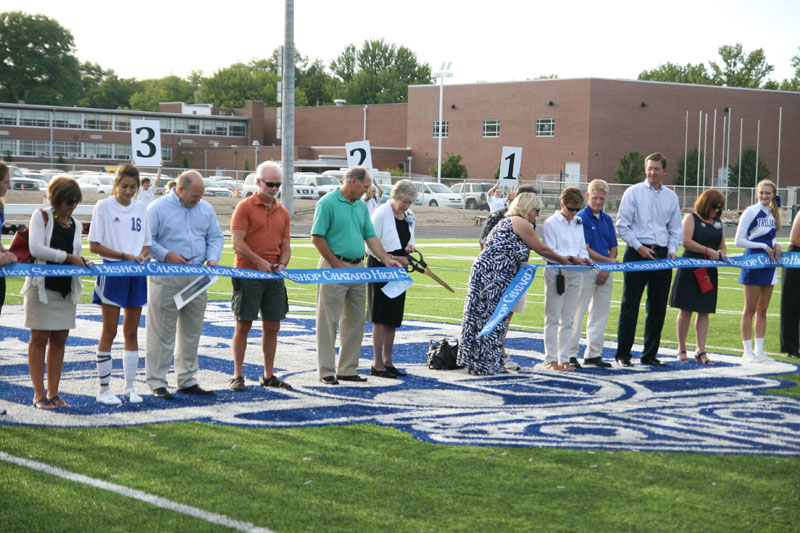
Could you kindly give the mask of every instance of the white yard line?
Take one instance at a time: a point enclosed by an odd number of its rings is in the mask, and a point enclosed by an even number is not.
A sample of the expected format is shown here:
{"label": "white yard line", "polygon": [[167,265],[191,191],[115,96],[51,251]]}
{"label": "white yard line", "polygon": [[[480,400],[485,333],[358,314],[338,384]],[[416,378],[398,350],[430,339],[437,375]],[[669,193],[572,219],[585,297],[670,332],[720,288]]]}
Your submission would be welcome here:
{"label": "white yard line", "polygon": [[80,483],[112,492],[148,503],[159,507],[204,520],[208,522],[220,525],[241,531],[271,533],[271,530],[260,527],[250,523],[232,519],[223,515],[213,513],[194,507],[178,503],[137,490],[71,472],[39,462],[10,455],[0,451],[0,460],[66,479],[75,482]]}

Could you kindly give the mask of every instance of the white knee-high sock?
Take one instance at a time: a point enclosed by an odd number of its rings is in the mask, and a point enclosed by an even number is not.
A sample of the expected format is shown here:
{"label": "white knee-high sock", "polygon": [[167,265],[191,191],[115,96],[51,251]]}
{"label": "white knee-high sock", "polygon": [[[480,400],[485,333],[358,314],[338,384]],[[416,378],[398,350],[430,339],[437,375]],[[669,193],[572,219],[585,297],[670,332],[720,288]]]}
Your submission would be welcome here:
{"label": "white knee-high sock", "polygon": [[138,368],[139,356],[138,351],[131,351],[125,350],[123,353],[123,368],[125,380],[125,390],[133,388],[134,383]]}
{"label": "white knee-high sock", "polygon": [[112,369],[112,361],[110,352],[100,352],[99,349],[96,353],[96,363],[101,393],[108,390],[109,386]]}

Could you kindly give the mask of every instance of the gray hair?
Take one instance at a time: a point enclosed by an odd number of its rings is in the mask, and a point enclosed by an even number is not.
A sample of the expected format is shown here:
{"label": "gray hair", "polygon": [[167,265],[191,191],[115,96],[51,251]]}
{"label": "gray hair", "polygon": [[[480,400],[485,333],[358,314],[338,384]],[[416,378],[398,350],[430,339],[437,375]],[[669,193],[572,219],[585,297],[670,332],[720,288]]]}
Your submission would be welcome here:
{"label": "gray hair", "polygon": [[265,161],[257,166],[255,173],[258,179],[263,179],[263,174],[266,169],[274,169],[280,177],[282,173],[281,168],[278,164],[273,161]]}
{"label": "gray hair", "polygon": [[363,183],[368,175],[368,171],[365,167],[361,166],[356,166],[348,169],[344,175],[343,180],[345,183],[351,180],[355,180]]}
{"label": "gray hair", "polygon": [[412,202],[416,200],[418,193],[415,183],[407,179],[402,179],[395,184],[390,193],[391,198],[399,200],[408,200]]}

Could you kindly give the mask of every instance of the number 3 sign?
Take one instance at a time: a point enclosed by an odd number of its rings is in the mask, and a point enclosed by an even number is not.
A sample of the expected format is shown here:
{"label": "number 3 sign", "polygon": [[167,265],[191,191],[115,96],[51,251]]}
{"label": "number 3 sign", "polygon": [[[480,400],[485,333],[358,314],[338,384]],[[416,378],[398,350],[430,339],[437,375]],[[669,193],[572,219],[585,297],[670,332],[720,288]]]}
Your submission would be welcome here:
{"label": "number 3 sign", "polygon": [[151,120],[131,120],[132,158],[136,166],[160,166],[162,160],[161,153],[160,130],[160,122]]}

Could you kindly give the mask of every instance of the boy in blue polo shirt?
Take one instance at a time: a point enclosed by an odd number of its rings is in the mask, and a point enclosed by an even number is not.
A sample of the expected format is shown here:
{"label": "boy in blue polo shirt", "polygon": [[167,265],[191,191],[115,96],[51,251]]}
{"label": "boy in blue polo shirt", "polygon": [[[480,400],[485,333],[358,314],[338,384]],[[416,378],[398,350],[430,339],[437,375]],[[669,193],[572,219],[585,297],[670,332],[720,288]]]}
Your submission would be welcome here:
{"label": "boy in blue polo shirt", "polygon": [[[571,364],[577,362],[583,319],[591,301],[586,331],[587,344],[583,359],[583,366],[611,367],[612,365],[603,361],[602,356],[605,329],[608,321],[613,284],[612,273],[594,269],[582,276],[580,286],[569,355]],[[585,238],[591,261],[596,262],[617,262],[617,240],[613,220],[603,210],[609,190],[607,182],[599,178],[589,182],[587,194],[587,205],[577,216],[581,218]]]}

